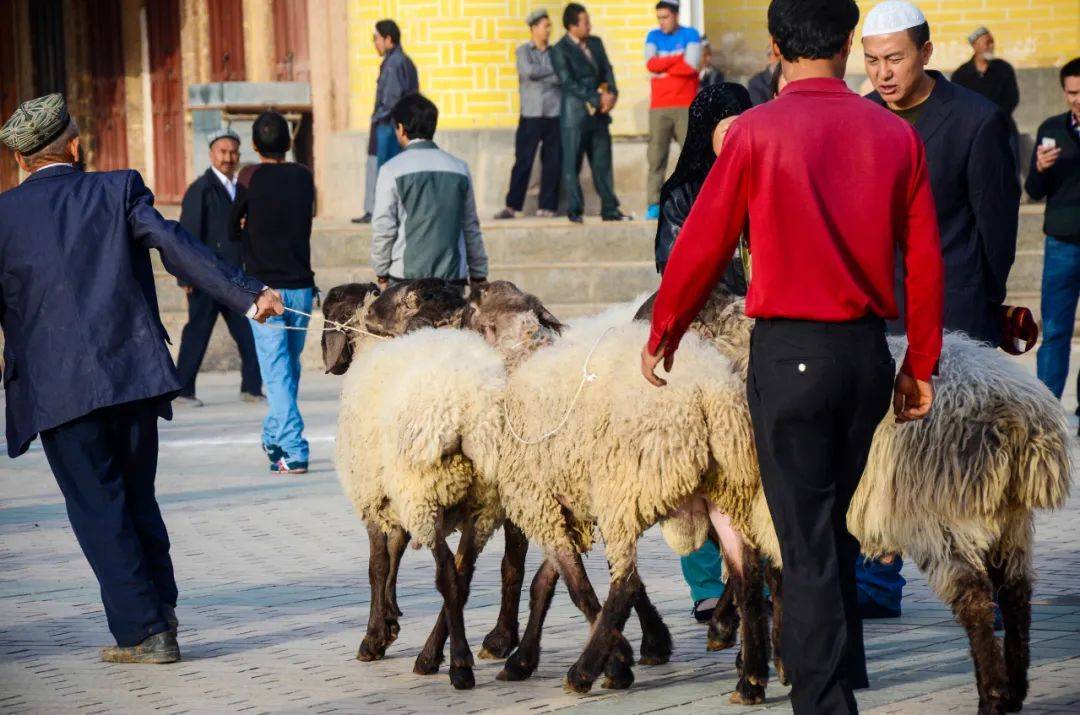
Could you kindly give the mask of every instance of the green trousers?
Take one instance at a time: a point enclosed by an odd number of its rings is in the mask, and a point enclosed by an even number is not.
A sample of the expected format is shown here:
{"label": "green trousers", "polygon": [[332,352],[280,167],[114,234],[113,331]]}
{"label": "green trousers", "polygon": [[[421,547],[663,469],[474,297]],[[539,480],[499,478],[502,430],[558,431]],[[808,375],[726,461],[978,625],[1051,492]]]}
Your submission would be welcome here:
{"label": "green trousers", "polygon": [[673,139],[682,147],[686,138],[688,123],[688,107],[668,107],[649,109],[649,138],[647,152],[648,167],[647,188],[647,205],[658,204],[662,186],[666,177],[670,146]]}
{"label": "green trousers", "polygon": [[699,601],[711,598],[718,598],[723,594],[725,585],[721,578],[722,560],[718,549],[712,540],[706,540],[705,544],[698,550],[680,558],[683,576],[691,591],[691,600],[695,603]]}
{"label": "green trousers", "polygon": [[572,215],[582,215],[584,211],[584,202],[579,177],[584,158],[588,158],[595,188],[601,199],[601,216],[612,217],[619,215],[619,204],[614,191],[611,138],[608,123],[590,115],[579,124],[562,123],[561,130],[563,161],[563,185],[567,200],[567,214]]}

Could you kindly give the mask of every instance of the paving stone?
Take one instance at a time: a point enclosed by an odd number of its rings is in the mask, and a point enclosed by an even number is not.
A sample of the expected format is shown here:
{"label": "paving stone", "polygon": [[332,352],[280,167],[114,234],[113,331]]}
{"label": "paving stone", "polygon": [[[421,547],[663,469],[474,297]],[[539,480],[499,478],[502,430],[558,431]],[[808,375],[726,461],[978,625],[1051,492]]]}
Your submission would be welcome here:
{"label": "paving stone", "polygon": [[[673,634],[675,650],[669,665],[635,668],[636,685],[628,692],[595,691],[584,697],[563,692],[561,680],[584,644],[589,628],[560,586],[547,622],[541,664],[534,678],[518,684],[495,681],[500,663],[477,661],[475,690],[461,693],[451,689],[446,673],[423,677],[411,673],[413,661],[434,623],[440,604],[434,585],[434,565],[428,552],[406,551],[398,583],[403,630],[382,661],[362,664],[354,659],[367,620],[367,534],[340,490],[331,461],[340,378],[305,372],[301,388],[302,406],[312,447],[312,472],[304,477],[276,477],[267,472],[258,437],[263,408],[238,402],[236,374],[201,375],[198,390],[207,407],[179,411],[175,421],[162,424],[158,493],[169,529],[180,592],[180,641],[185,660],[175,666],[145,667],[99,663],[96,648],[109,640],[96,586],[71,532],[59,491],[38,445],[0,472],[0,712],[331,713],[502,713],[791,712],[787,688],[771,683],[766,704],[751,709],[727,703],[736,682],[733,651],[705,652],[705,629],[690,618],[690,599],[677,562],[654,529],[640,544],[640,564],[651,594]],[[915,569],[905,565],[906,586],[903,617],[866,623],[871,689],[858,694],[864,713],[972,712],[977,702],[966,636]],[[1024,709],[1043,714],[1080,710],[1080,542],[1080,507],[1071,502],[1062,512],[1038,516],[1035,560],[1039,576],[1033,606],[1031,693]],[[474,654],[498,613],[501,539],[497,537],[480,559],[465,620]],[[585,559],[598,592],[606,595],[608,580],[601,552]],[[641,629],[632,617],[626,631],[632,643],[639,641]],[[527,564],[534,569],[540,560],[534,548]]]}

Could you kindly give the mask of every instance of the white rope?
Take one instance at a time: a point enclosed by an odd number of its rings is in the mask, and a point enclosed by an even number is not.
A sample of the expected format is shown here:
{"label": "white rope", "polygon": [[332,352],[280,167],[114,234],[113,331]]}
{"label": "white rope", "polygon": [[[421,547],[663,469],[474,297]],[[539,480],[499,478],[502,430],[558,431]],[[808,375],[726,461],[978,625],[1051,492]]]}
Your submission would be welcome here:
{"label": "white rope", "polygon": [[520,436],[514,428],[504,410],[504,420],[512,436],[519,442],[524,445],[530,446],[542,443],[559,432],[567,423],[585,386],[596,381],[599,376],[589,372],[588,367],[593,355],[599,346],[601,342],[615,327],[609,327],[599,336],[587,355],[582,368],[582,378],[567,410],[560,422],[555,427],[534,440],[527,440]]}
{"label": "white rope", "polygon": [[[308,313],[287,307],[283,307],[285,311],[307,317],[314,320],[321,320],[325,323],[346,331],[350,331],[369,336],[381,340],[388,340],[389,338],[385,336],[381,336],[356,327],[330,320],[324,316],[318,316]],[[295,326],[279,325],[275,323],[265,322],[262,326],[280,330],[288,330],[307,331],[312,328],[309,326]]]}

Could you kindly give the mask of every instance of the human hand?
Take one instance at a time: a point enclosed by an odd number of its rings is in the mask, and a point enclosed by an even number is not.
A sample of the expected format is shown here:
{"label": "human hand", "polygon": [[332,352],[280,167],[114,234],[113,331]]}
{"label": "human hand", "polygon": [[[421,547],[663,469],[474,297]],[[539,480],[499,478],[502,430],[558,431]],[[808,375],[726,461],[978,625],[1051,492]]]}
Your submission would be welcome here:
{"label": "human hand", "polygon": [[267,319],[275,315],[281,315],[285,312],[283,303],[280,294],[269,288],[265,288],[259,295],[255,302],[256,312],[253,318],[257,323],[265,323]]}
{"label": "human hand", "polygon": [[714,154],[719,155],[722,147],[725,136],[731,126],[737,118],[737,116],[732,116],[724,119],[719,122],[713,132],[712,143]]}
{"label": "human hand", "polygon": [[667,381],[657,376],[655,371],[658,364],[663,361],[664,371],[670,373],[673,366],[673,355],[666,355],[663,344],[655,355],[649,352],[648,344],[646,343],[641,352],[641,370],[643,375],[648,382],[657,387],[662,387],[666,385]]}
{"label": "human hand", "polygon": [[1036,168],[1039,173],[1043,173],[1055,164],[1061,153],[1062,149],[1059,147],[1038,146],[1036,156]]}
{"label": "human hand", "polygon": [[923,419],[929,414],[933,400],[933,387],[930,382],[918,380],[902,372],[897,377],[894,386],[894,394],[893,405],[897,424]]}
{"label": "human hand", "polygon": [[483,289],[487,287],[488,281],[486,277],[484,278],[470,278],[469,283],[470,291],[475,292]]}
{"label": "human hand", "polygon": [[382,292],[389,288],[389,279],[386,277],[377,277],[376,281],[378,289]]}
{"label": "human hand", "polygon": [[600,95],[600,105],[598,112],[602,114],[607,114],[613,109],[615,102],[614,94],[604,91]]}

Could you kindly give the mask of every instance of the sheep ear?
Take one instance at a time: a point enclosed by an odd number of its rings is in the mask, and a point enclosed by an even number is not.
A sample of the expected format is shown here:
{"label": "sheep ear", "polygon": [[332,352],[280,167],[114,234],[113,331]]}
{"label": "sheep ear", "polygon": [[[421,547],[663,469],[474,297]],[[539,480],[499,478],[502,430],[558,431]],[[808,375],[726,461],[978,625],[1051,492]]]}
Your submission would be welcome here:
{"label": "sheep ear", "polygon": [[342,332],[335,330],[328,330],[323,332],[322,342],[324,365],[327,373],[338,375],[343,374],[348,368],[351,356],[346,355],[348,344],[348,337]]}
{"label": "sheep ear", "polygon": [[541,326],[560,334],[565,326],[536,298],[530,295],[530,299],[531,306]]}

